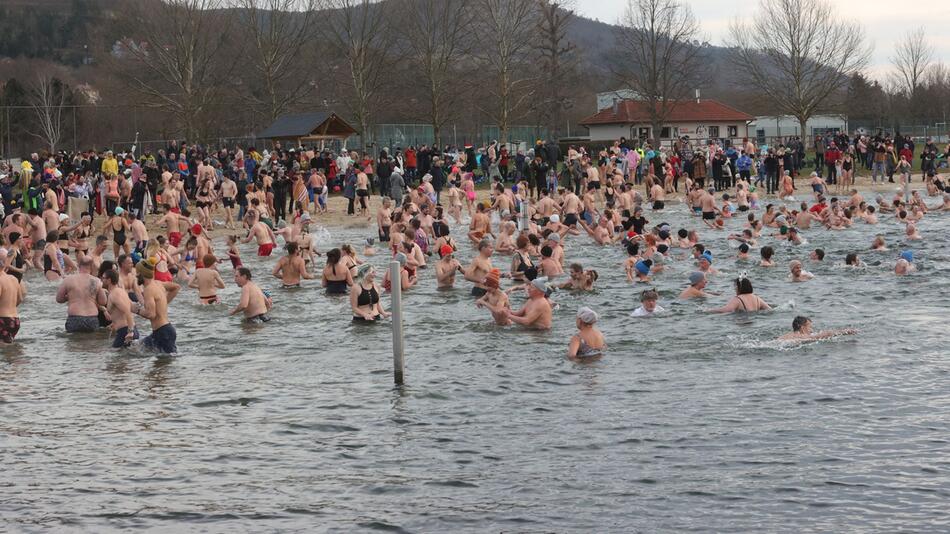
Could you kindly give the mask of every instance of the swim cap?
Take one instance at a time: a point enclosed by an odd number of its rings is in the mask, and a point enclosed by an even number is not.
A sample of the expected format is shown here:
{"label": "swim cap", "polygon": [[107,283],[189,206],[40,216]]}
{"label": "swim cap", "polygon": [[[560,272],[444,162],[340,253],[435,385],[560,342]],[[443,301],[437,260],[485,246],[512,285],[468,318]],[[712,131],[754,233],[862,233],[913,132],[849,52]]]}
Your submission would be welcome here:
{"label": "swim cap", "polygon": [[500,271],[497,269],[492,269],[486,276],[485,282],[484,282],[487,287],[494,289],[498,289],[500,281]]}
{"label": "swim cap", "polygon": [[594,324],[599,318],[597,313],[592,310],[588,307],[580,307],[577,312],[577,318],[581,320],[584,324]]}
{"label": "swim cap", "polygon": [[689,281],[690,285],[695,285],[706,279],[705,276],[702,272],[696,271],[689,274]]}
{"label": "swim cap", "polygon": [[913,263],[914,258],[913,253],[911,250],[907,250],[902,252],[901,251],[900,258],[905,260],[909,263]]}
{"label": "swim cap", "polygon": [[447,244],[441,247],[439,251],[440,255],[440,257],[444,257],[450,254],[454,253],[454,249],[449,245]]}
{"label": "swim cap", "polygon": [[713,263],[713,259],[712,254],[710,251],[707,250],[702,253],[701,257],[702,259],[706,259],[710,264]]}
{"label": "swim cap", "polygon": [[665,240],[669,238],[670,236],[669,232],[665,230],[660,230],[659,235],[658,233],[660,240]]}
{"label": "swim cap", "polygon": [[639,260],[635,265],[636,270],[643,275],[648,275],[650,271],[650,264],[647,263],[648,260]]}
{"label": "swim cap", "polygon": [[627,237],[632,239],[638,236],[637,232],[633,230],[629,230],[627,233]]}
{"label": "swim cap", "polygon": [[657,251],[661,254],[665,253],[669,250],[669,246],[665,244],[659,244],[657,247]]}
{"label": "swim cap", "polygon": [[549,235],[547,239],[556,243],[559,243],[561,240],[561,235],[555,232],[550,234]]}
{"label": "swim cap", "polygon": [[748,253],[750,249],[749,245],[747,243],[743,243],[739,245],[739,248],[740,252],[744,253]]}
{"label": "swim cap", "polygon": [[560,222],[560,218],[559,215],[556,214],[552,214],[549,219],[550,221],[551,222],[558,223]]}
{"label": "swim cap", "polygon": [[368,272],[373,269],[373,265],[366,263],[360,265],[357,269],[356,274],[358,279],[363,279]]}
{"label": "swim cap", "polygon": [[197,235],[201,233],[202,229],[201,225],[200,224],[196,224],[192,226],[191,231],[192,234]]}
{"label": "swim cap", "polygon": [[120,207],[116,207],[114,211],[114,213],[117,217],[118,216],[123,214],[125,210],[124,209]]}
{"label": "swim cap", "polygon": [[60,213],[58,219],[59,217],[59,222],[62,222],[70,218],[69,217],[68,215],[64,213]]}
{"label": "swim cap", "polygon": [[547,295],[551,290],[550,286],[547,283],[548,280],[547,277],[540,277],[536,278],[530,282],[533,287]]}

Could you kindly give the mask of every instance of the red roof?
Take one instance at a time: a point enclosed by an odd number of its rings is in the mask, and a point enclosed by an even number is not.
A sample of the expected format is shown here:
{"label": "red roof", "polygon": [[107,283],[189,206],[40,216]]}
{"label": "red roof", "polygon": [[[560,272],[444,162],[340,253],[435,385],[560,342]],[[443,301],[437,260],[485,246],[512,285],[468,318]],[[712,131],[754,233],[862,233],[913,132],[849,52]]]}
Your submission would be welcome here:
{"label": "red roof", "polygon": [[[725,122],[729,121],[742,122],[754,120],[754,117],[714,100],[691,100],[678,102],[665,123],[686,122]],[[650,121],[647,111],[648,102],[634,100],[622,100],[616,103],[617,113],[614,113],[614,106],[608,107],[595,114],[580,121],[581,125],[646,123]]]}

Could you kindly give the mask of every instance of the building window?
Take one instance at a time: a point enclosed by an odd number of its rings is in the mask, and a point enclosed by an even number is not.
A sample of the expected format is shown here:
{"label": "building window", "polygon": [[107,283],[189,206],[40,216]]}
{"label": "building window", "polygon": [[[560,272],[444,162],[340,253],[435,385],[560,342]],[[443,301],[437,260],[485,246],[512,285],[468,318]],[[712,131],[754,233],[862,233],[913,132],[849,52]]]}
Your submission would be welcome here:
{"label": "building window", "polygon": [[738,127],[736,126],[728,126],[728,137],[733,138],[739,137],[738,136]]}
{"label": "building window", "polygon": [[761,145],[766,143],[766,133],[765,129],[757,129],[756,132],[756,138],[757,144]]}
{"label": "building window", "polygon": [[651,129],[648,127],[642,127],[638,128],[638,138],[639,138],[643,140],[649,139],[651,138],[650,131]]}
{"label": "building window", "polygon": [[663,139],[669,139],[671,136],[671,132],[670,127],[662,127],[661,132],[660,138]]}
{"label": "building window", "polygon": [[709,126],[708,129],[708,136],[710,139],[714,139],[719,138],[719,127],[717,126]]}

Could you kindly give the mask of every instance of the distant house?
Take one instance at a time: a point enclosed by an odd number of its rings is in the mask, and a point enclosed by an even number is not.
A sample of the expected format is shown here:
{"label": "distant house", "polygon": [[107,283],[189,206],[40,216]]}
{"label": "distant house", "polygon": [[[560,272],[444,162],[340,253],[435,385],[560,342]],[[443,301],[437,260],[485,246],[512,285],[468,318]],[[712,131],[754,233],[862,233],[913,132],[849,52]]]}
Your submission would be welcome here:
{"label": "distant house", "polygon": [[[735,142],[749,136],[749,125],[754,117],[715,100],[697,100],[681,101],[677,103],[658,136],[660,141],[671,141],[687,135],[692,141],[718,140],[729,139]],[[611,141],[624,137],[628,139],[652,139],[656,137],[652,131],[648,110],[648,103],[640,100],[624,99],[580,121],[581,125],[588,128],[591,141]]]}

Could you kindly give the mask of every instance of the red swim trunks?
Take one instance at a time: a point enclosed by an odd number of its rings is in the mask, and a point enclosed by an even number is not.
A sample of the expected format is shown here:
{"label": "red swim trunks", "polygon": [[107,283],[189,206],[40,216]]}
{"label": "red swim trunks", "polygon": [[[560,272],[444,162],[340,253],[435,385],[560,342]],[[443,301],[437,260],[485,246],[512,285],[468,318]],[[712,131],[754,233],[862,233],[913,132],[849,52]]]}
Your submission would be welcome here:
{"label": "red swim trunks", "polygon": [[180,244],[183,235],[179,232],[170,232],[168,237],[169,243],[173,246],[178,247]]}
{"label": "red swim trunks", "polygon": [[259,245],[258,251],[258,255],[263,257],[270,256],[275,247],[275,243],[268,243]]}
{"label": "red swim trunks", "polygon": [[173,277],[170,272],[166,271],[161,271],[155,270],[154,280],[162,282],[173,282]]}
{"label": "red swim trunks", "polygon": [[179,208],[178,207],[174,207],[169,209],[169,211],[173,213],[180,214],[181,212]]}

